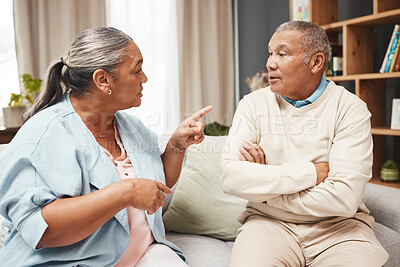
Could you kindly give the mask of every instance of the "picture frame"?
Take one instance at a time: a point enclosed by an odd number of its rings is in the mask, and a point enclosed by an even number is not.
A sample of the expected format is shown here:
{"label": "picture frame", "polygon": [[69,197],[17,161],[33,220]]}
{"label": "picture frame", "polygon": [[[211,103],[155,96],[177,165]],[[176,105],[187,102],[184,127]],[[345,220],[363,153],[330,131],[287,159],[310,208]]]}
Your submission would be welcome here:
{"label": "picture frame", "polygon": [[289,0],[290,20],[310,21],[310,1],[308,0]]}
{"label": "picture frame", "polygon": [[396,130],[400,130],[400,98],[394,98],[392,102],[392,106],[391,123],[391,129]]}

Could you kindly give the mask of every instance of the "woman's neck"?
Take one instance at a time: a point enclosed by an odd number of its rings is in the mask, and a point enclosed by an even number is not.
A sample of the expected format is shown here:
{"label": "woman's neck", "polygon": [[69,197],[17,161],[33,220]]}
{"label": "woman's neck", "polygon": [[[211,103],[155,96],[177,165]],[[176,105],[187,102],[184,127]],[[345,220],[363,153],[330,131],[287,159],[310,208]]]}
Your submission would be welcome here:
{"label": "woman's neck", "polygon": [[87,97],[77,98],[71,95],[70,99],[73,107],[76,112],[80,117],[85,124],[93,134],[97,137],[102,138],[106,138],[109,134],[114,134],[113,123],[114,119],[115,111],[107,111],[105,108],[105,103],[101,103],[101,101],[98,101],[96,97]]}

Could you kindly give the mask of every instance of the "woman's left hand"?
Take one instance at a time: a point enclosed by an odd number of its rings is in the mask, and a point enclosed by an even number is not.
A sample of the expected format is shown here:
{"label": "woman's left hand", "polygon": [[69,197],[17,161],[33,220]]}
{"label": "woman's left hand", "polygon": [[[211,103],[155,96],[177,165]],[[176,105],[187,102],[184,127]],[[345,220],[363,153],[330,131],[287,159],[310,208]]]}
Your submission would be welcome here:
{"label": "woman's left hand", "polygon": [[174,150],[182,152],[186,150],[186,148],[193,144],[197,144],[201,143],[204,139],[204,130],[205,124],[199,121],[203,116],[212,110],[212,106],[207,106],[192,115],[183,121],[174,132],[169,141],[169,143]]}

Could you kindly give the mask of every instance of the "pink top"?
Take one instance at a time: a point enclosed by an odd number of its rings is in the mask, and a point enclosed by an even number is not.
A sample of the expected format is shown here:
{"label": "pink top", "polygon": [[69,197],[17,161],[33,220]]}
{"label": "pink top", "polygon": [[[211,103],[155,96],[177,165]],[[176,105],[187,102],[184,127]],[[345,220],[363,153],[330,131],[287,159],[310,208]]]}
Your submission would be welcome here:
{"label": "pink top", "polygon": [[[135,265],[146,251],[150,245],[155,241],[151,231],[150,227],[146,218],[145,211],[137,209],[131,206],[128,206],[127,210],[130,234],[130,241],[127,249],[120,260],[115,266],[120,267],[128,266],[131,267]],[[121,150],[121,155],[115,160],[109,151],[103,148],[107,155],[114,164],[121,180],[133,178],[137,178],[137,175],[131,162],[125,150],[116,127],[114,123],[115,134],[115,138]]]}

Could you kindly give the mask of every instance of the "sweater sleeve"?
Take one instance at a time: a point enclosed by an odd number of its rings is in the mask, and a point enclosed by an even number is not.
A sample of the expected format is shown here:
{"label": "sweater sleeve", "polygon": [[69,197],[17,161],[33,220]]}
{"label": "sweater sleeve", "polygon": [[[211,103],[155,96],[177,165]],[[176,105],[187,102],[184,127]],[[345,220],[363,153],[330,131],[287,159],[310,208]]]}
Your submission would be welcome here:
{"label": "sweater sleeve", "polygon": [[268,201],[268,205],[287,211],[302,215],[311,215],[319,217],[334,216],[342,216],[349,217],[354,215],[363,197],[365,186],[372,175],[372,153],[373,145],[371,133],[370,118],[370,114],[365,104],[360,101],[355,101],[362,104],[352,104],[337,123],[335,134],[329,156],[329,160],[330,172],[324,182],[311,188],[292,194],[283,194],[275,198]]}
{"label": "sweater sleeve", "polygon": [[260,119],[264,125],[269,114],[257,114],[260,112],[254,111],[254,104],[245,97],[240,103],[234,117],[232,126],[229,133],[225,149],[221,159],[221,181],[224,192],[255,202],[263,202],[282,194],[292,194],[310,188],[316,184],[316,171],[313,162],[286,163],[279,166],[267,165],[263,165],[239,160],[239,148],[246,143],[258,143],[265,129],[259,126]]}

